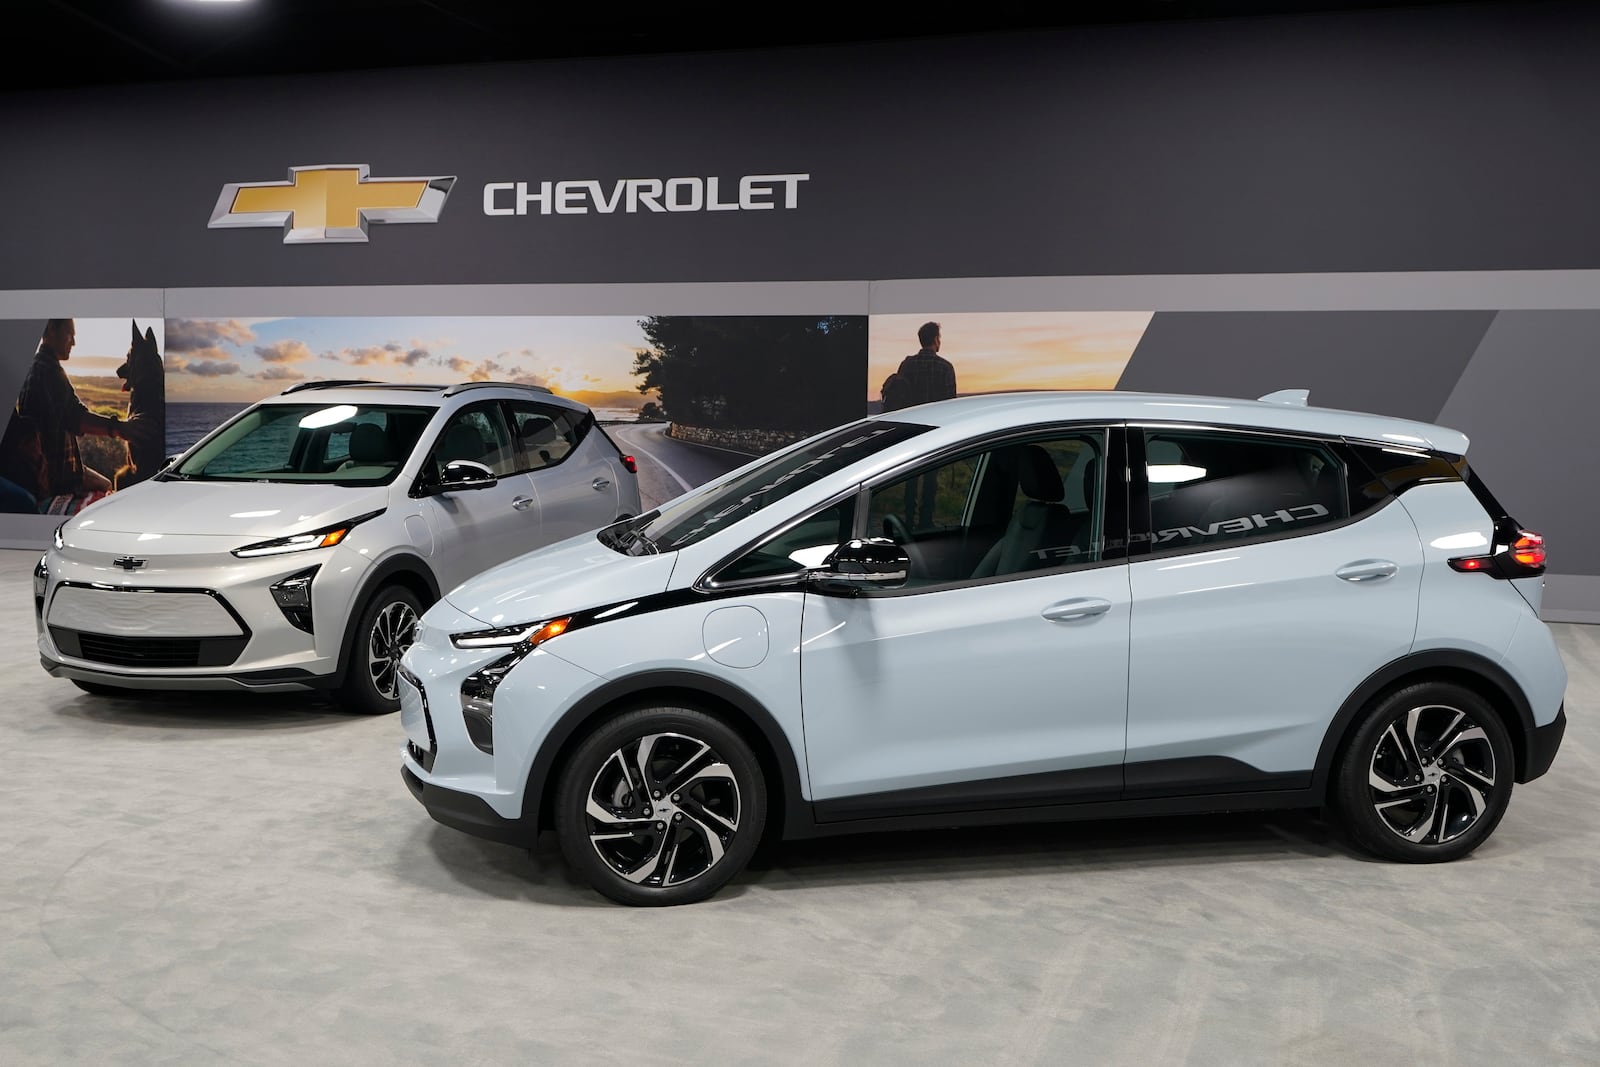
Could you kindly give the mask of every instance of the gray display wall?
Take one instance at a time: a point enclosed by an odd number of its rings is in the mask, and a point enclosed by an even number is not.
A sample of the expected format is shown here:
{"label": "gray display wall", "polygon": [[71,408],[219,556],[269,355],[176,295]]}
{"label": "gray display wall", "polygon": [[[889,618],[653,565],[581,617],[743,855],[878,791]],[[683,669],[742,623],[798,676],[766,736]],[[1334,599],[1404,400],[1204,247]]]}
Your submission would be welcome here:
{"label": "gray display wall", "polygon": [[[0,389],[12,398],[46,317],[158,319],[180,347],[167,346],[169,396],[193,397],[201,374],[234,390],[252,375],[261,389],[363,356],[331,344],[294,363],[255,325],[224,382],[222,353],[183,351],[192,322],[359,316],[570,317],[870,315],[869,341],[847,383],[870,412],[885,362],[913,350],[915,322],[939,318],[966,392],[993,388],[1108,387],[1247,396],[1308,386],[1313,402],[1446,422],[1473,437],[1473,459],[1514,511],[1551,537],[1550,617],[1600,621],[1600,551],[1589,544],[1594,505],[1571,485],[1593,456],[1579,408],[1600,380],[1589,328],[1600,313],[1600,138],[1591,117],[1600,92],[1600,14],[1589,4],[1521,3],[1083,28],[1077,31],[784,51],[445,68],[0,96],[0,125],[19,162],[0,174],[0,202],[11,206],[0,263]],[[286,220],[228,214],[234,185],[286,183],[293,167],[365,167],[369,180],[424,178],[436,220],[400,225],[370,211],[361,241],[285,242]],[[38,544],[57,518],[2,515],[0,543]],[[529,343],[518,373],[539,378],[557,356]],[[296,228],[337,210],[328,199],[297,202]],[[435,376],[470,361],[442,349],[429,357]]]}

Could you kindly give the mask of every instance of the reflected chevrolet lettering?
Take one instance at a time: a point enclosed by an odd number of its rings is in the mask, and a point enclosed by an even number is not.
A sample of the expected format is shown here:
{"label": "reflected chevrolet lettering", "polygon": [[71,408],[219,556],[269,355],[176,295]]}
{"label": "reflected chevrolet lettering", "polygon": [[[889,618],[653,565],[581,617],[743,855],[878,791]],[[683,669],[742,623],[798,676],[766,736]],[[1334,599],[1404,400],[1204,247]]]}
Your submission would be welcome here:
{"label": "reflected chevrolet lettering", "polygon": [[1258,514],[1216,521],[1203,528],[1191,526],[1156,531],[1154,539],[1158,542],[1166,542],[1181,538],[1214,537],[1221,533],[1247,533],[1266,528],[1273,522],[1286,524],[1306,520],[1326,517],[1330,514],[1326,506],[1314,503],[1286,509],[1279,509],[1266,515]]}
{"label": "reflected chevrolet lettering", "polygon": [[799,185],[812,177],[805,173],[744,175],[725,187],[720,177],[626,178],[604,183],[595,179],[491,182],[483,187],[483,214],[497,216],[537,214],[561,214],[667,212],[794,210],[799,206]]}
{"label": "reflected chevrolet lettering", "polygon": [[1543,776],[1563,739],[1566,669],[1540,613],[1546,543],[1507,513],[1466,458],[1466,436],[1447,428],[1290,402],[1205,399],[1208,424],[1169,421],[1195,398],[1083,392],[970,396],[867,418],[778,451],[640,516],[492,568],[453,590],[424,614],[400,672],[403,782],[439,823],[521,846],[552,829],[566,858],[602,895],[633,905],[702,900],[738,874],[763,840],[898,828],[1265,808],[1327,809],[1361,850],[1392,860],[1429,863],[1467,855],[1491,837],[1517,784]]}

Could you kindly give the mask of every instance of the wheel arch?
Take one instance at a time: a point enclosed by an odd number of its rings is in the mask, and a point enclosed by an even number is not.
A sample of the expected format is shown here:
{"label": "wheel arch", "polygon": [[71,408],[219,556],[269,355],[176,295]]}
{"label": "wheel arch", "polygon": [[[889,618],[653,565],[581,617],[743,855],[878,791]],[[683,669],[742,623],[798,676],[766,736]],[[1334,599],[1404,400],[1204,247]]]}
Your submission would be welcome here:
{"label": "wheel arch", "polygon": [[522,818],[525,825],[547,829],[552,821],[552,804],[560,767],[596,724],[625,709],[653,703],[688,704],[713,714],[737,731],[754,752],[768,782],[768,815],[764,838],[803,836],[809,824],[810,809],[802,794],[799,768],[795,753],[780,725],[761,702],[734,684],[692,671],[652,671],[609,682],[570,708],[549,731],[534,758],[525,791]]}
{"label": "wheel arch", "polygon": [[379,589],[388,584],[401,584],[419,596],[425,610],[440,599],[441,593],[438,582],[431,569],[420,557],[405,553],[389,556],[374,565],[363,579],[351,601],[351,609],[345,621],[335,678],[343,680],[351,662],[357,638],[356,630],[362,613],[370,599]]}
{"label": "wheel arch", "polygon": [[1386,665],[1368,677],[1343,703],[1332,721],[1319,750],[1312,787],[1317,796],[1330,797],[1333,787],[1333,775],[1339,759],[1357,729],[1362,711],[1404,686],[1431,681],[1458,683],[1483,697],[1497,713],[1510,736],[1514,750],[1515,782],[1527,781],[1534,722],[1532,710],[1524,692],[1508,672],[1485,657],[1473,653],[1451,650],[1431,650],[1411,654]]}

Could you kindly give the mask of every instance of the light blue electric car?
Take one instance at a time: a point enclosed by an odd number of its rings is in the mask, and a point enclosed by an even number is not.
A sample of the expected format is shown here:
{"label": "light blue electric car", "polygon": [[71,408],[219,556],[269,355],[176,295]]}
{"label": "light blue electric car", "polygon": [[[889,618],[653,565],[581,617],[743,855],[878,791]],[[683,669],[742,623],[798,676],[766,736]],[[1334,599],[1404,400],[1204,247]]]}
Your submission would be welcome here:
{"label": "light blue electric car", "polygon": [[1545,545],[1504,511],[1466,461],[1467,438],[1442,427],[1306,406],[1303,392],[1248,401],[1122,393],[1029,393],[962,398],[863,420],[803,441],[640,516],[526,555],[458,586],[426,613],[402,665],[403,779],[438,822],[513,844],[553,827],[568,859],[606,897],[637,905],[701,900],[737,874],[763,839],[909,827],[1260,808],[1329,808],[1361,847],[1389,859],[1424,862],[1459,858],[1483,843],[1504,814],[1514,785],[1545,774],[1562,740],[1566,670],[1539,612]]}

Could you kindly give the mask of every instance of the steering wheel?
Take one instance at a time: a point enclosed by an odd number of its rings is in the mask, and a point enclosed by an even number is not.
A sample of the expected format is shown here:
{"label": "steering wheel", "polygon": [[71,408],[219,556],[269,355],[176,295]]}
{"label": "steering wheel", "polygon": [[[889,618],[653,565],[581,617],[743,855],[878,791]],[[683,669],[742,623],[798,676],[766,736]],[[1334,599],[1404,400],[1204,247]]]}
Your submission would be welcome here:
{"label": "steering wheel", "polygon": [[909,577],[914,579],[929,576],[920,547],[915,543],[902,519],[896,514],[887,514],[882,522],[884,535],[898,544],[906,553],[910,562]]}

